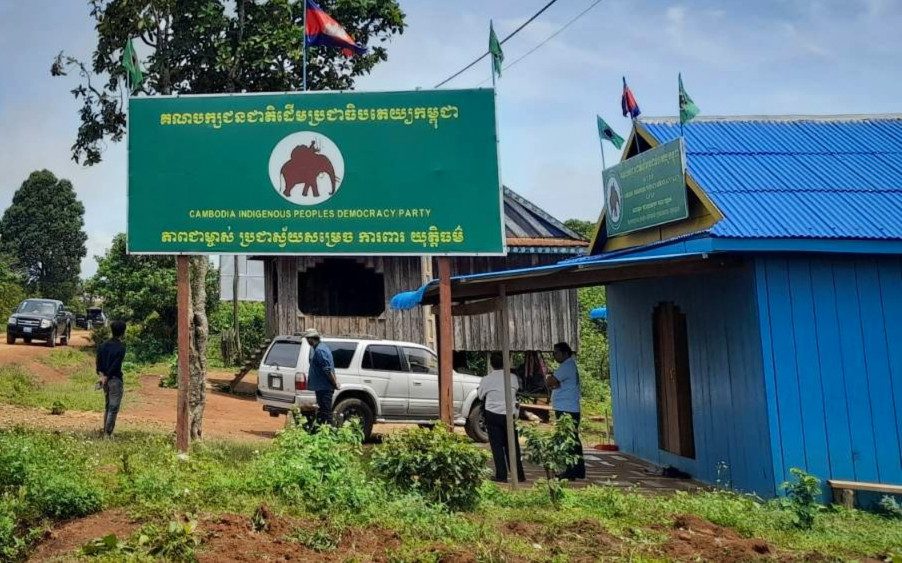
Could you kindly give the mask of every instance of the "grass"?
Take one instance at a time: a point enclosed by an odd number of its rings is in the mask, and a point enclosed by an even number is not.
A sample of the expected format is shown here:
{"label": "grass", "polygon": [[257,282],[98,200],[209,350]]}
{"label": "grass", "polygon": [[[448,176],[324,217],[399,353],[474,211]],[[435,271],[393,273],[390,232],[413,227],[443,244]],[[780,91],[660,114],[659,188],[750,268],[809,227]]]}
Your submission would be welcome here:
{"label": "grass", "polygon": [[93,359],[89,352],[77,348],[69,347],[61,347],[53,349],[46,355],[39,358],[39,361],[45,365],[58,370],[63,370],[78,367],[88,367],[92,364]]}
{"label": "grass", "polygon": [[[902,552],[902,522],[860,511],[837,508],[824,509],[811,530],[794,528],[788,511],[781,504],[723,491],[650,496],[612,487],[594,487],[566,492],[562,511],[553,509],[539,486],[514,493],[488,482],[480,487],[481,504],[472,512],[454,514],[417,496],[379,493],[373,482],[354,486],[374,487],[379,500],[353,510],[338,505],[326,513],[308,512],[304,505],[268,489],[258,468],[275,451],[272,444],[213,441],[194,444],[189,460],[178,460],[169,435],[150,432],[122,432],[113,441],[100,441],[87,434],[0,430],[0,440],[13,434],[43,452],[61,452],[102,491],[105,508],[123,507],[142,524],[164,526],[176,516],[188,514],[197,519],[223,513],[242,514],[250,524],[262,504],[275,515],[321,523],[323,527],[296,533],[290,540],[326,552],[341,548],[341,537],[349,537],[349,530],[377,527],[395,532],[401,545],[385,555],[394,560],[428,560],[444,554],[469,553],[481,560],[567,560],[571,558],[611,556],[615,558],[643,560],[667,558],[665,547],[674,518],[683,514],[696,515],[747,537],[757,537],[798,555],[816,552],[834,558],[884,557]],[[602,536],[609,539],[607,544],[592,544]]]}
{"label": "grass", "polygon": [[[23,366],[16,364],[0,364],[0,402],[18,406],[49,409],[58,401],[68,410],[102,412],[104,408],[104,394],[93,387],[98,378],[91,367],[82,367],[72,372],[64,382],[56,382],[52,384],[44,384]],[[127,404],[135,398],[128,392],[137,389],[137,378],[131,374],[126,374],[125,381],[126,392],[124,400]]]}

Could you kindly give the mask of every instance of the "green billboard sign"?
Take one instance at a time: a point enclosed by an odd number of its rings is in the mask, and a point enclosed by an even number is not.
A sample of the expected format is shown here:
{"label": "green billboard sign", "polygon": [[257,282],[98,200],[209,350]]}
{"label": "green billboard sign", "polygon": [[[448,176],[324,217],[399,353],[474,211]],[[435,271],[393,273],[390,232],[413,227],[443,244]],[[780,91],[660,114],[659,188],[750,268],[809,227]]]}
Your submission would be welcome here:
{"label": "green billboard sign", "polygon": [[605,223],[607,236],[616,236],[688,218],[683,145],[679,139],[638,154],[604,171],[603,176],[605,191]]}
{"label": "green billboard sign", "polygon": [[128,246],[131,253],[250,254],[499,255],[505,253],[493,90],[483,89],[372,93],[298,93],[131,98],[129,102]]}

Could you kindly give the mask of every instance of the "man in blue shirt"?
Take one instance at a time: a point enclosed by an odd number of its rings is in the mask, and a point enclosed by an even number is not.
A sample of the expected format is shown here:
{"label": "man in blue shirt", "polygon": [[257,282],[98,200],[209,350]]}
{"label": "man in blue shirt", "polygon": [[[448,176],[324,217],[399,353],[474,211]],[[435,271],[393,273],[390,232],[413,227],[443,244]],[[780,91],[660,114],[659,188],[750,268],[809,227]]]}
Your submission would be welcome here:
{"label": "man in blue shirt", "polygon": [[308,329],[303,335],[310,346],[308,381],[307,389],[315,393],[317,404],[316,424],[333,424],[332,409],[334,392],[340,388],[336,378],[332,352],[326,345],[321,344],[321,337],[316,329]]}
{"label": "man in blue shirt", "polygon": [[552,376],[548,377],[546,383],[552,391],[551,399],[556,418],[568,415],[573,419],[576,432],[576,444],[573,449],[573,454],[577,456],[577,463],[557,477],[564,479],[584,479],[586,472],[582,446],[579,436],[580,410],[580,400],[581,396],[579,375],[572,349],[565,341],[554,345],[553,354],[559,366]]}

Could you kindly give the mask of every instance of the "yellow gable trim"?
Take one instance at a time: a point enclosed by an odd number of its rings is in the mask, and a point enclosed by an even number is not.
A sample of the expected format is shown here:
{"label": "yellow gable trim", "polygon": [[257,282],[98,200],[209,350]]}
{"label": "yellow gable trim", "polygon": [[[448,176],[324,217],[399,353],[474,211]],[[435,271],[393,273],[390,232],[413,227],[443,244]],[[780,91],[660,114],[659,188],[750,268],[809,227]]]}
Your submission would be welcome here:
{"label": "yellow gable trim", "polygon": [[[693,214],[693,201],[689,198],[690,216],[685,220],[619,236],[606,238],[601,252],[606,252],[636,247],[706,230],[724,218],[723,214],[687,170],[686,175],[686,185],[688,190],[702,206],[700,210],[697,205]],[[632,130],[621,158],[621,162],[629,157],[631,149],[636,147],[636,135],[653,148],[660,144],[645,128],[641,122],[635,122],[635,126]],[[604,204],[589,247],[591,253],[595,253],[599,235],[604,232],[605,215]]]}

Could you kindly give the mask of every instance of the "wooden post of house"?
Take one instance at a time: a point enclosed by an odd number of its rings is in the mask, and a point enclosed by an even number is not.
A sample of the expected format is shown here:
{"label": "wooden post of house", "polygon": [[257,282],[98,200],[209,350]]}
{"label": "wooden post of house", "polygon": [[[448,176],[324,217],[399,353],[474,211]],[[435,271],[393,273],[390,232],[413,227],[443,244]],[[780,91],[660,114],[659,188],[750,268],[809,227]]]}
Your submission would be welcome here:
{"label": "wooden post of house", "polygon": [[189,368],[189,342],[190,334],[189,330],[190,300],[189,271],[189,257],[185,255],[178,255],[177,260],[177,340],[178,362],[178,393],[176,431],[176,442],[177,450],[181,453],[187,453],[190,439],[188,405],[188,395],[190,383]]}
{"label": "wooden post of house", "polygon": [[437,259],[439,274],[439,411],[441,421],[449,427],[453,428],[453,397],[452,393],[453,385],[453,323],[451,301],[451,264],[449,258],[442,256]]}
{"label": "wooden post of house", "polygon": [[518,484],[517,463],[517,453],[514,428],[514,407],[511,397],[511,381],[510,346],[509,329],[508,306],[505,287],[502,283],[499,289],[500,306],[499,315],[500,319],[499,326],[503,359],[505,408],[508,457],[508,467],[511,480],[511,488],[516,489]]}

